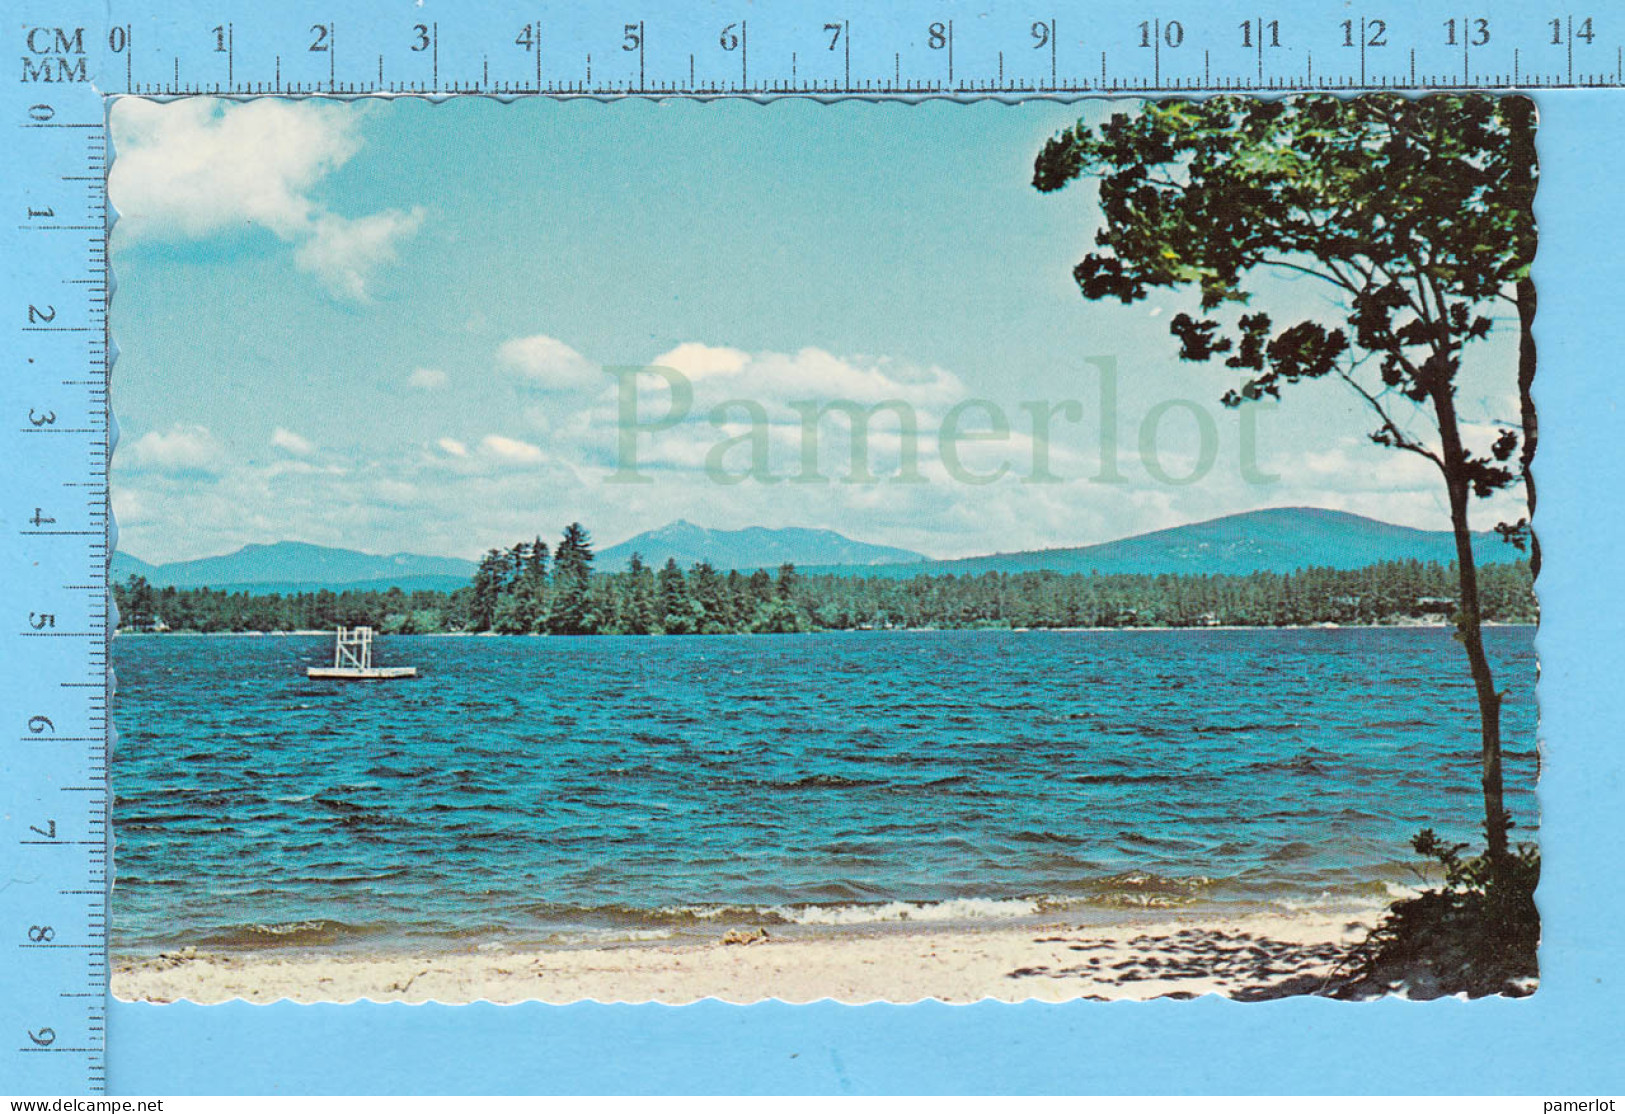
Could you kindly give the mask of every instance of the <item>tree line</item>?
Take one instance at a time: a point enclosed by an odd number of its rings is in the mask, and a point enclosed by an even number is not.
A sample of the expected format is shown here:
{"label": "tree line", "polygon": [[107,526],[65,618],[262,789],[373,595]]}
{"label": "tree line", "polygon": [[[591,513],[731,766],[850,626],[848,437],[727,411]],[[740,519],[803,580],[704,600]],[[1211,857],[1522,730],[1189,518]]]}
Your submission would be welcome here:
{"label": "tree line", "polygon": [[[1382,625],[1452,617],[1459,583],[1454,565],[1399,560],[1352,570],[1308,568],[1289,574],[1260,572],[1244,575],[1112,575],[1035,572],[893,577],[801,573],[789,563],[775,571],[720,571],[704,561],[683,569],[672,559],[656,570],[634,554],[624,572],[594,572],[591,536],[579,523],[570,525],[554,551],[541,538],[486,553],[469,585],[453,591],[354,590],[265,595],[207,589],[155,588],[138,575],[113,587],[122,629],[212,632],[269,632],[367,625],[386,633],[613,634],[617,635],[787,633],[827,630],[1209,626]],[[1529,564],[1523,560],[1479,569],[1480,606],[1485,619],[1498,622],[1534,622],[1537,610]]]}

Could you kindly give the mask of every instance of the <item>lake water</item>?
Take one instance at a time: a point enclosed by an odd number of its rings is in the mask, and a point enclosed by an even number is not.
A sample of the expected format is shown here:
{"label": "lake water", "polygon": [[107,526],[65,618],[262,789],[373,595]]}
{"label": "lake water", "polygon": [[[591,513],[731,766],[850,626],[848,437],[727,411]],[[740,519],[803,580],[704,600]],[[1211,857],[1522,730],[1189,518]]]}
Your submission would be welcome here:
{"label": "lake water", "polygon": [[[491,946],[664,938],[740,924],[809,925],[1063,915],[1081,919],[1147,905],[1373,903],[1413,877],[1408,839],[1422,825],[1478,839],[1477,719],[1463,654],[1446,629],[864,633],[710,638],[392,638],[379,641],[378,663],[417,665],[419,679],[367,685],[307,681],[303,667],[331,660],[328,637],[141,636],[117,638],[115,948],[133,953],[183,942],[209,946]],[[1520,839],[1533,839],[1536,779],[1533,630],[1503,627],[1486,633],[1506,702],[1507,794]]]}

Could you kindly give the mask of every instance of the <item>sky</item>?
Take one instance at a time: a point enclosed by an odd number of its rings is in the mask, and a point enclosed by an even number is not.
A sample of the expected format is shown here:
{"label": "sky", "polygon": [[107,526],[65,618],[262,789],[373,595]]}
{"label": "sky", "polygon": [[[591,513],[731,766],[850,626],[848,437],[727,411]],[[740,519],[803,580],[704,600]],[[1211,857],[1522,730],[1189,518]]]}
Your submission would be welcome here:
{"label": "sky", "polygon": [[[1100,223],[1089,184],[1042,196],[1030,186],[1034,155],[1057,129],[1132,107],[1121,102],[960,103],[591,101],[151,102],[121,97],[112,108],[114,233],[114,506],[122,551],[159,563],[278,541],[466,557],[580,521],[606,546],[680,518],[713,528],[810,526],[941,557],[1093,543],[1250,509],[1308,504],[1430,529],[1449,528],[1441,479],[1425,460],[1369,444],[1372,415],[1341,383],[1303,384],[1245,414],[1218,405],[1235,373],[1178,360],[1168,318],[1196,308],[1189,292],[1160,292],[1135,305],[1084,301],[1070,275]],[[1462,375],[1461,409],[1477,445],[1515,413],[1515,319],[1504,314]],[[1256,302],[1281,320],[1340,312],[1318,281],[1264,278]],[[1475,526],[1517,516],[1517,493],[1479,507]],[[879,407],[855,461],[849,413]]]}

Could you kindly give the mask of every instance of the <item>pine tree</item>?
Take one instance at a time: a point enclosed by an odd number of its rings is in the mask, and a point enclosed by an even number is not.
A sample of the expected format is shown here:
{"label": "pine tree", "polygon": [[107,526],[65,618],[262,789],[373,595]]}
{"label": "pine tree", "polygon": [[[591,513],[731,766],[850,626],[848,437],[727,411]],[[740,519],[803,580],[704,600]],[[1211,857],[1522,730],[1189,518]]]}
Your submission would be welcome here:
{"label": "pine tree", "polygon": [[730,610],[725,600],[723,582],[712,565],[702,560],[692,566],[688,575],[689,589],[696,615],[697,628],[700,633],[709,634],[727,633],[730,628]]}
{"label": "pine tree", "polygon": [[155,621],[155,597],[150,584],[145,577],[135,574],[129,577],[122,593],[115,592],[115,601],[119,609],[121,625],[129,629],[144,630],[151,628]]}
{"label": "pine tree", "polygon": [[[502,590],[502,576],[503,552],[492,548],[480,561],[473,579],[473,595],[469,611],[470,629],[477,631],[486,631],[492,628],[497,606]],[[320,623],[323,627],[333,625],[329,619]]]}
{"label": "pine tree", "polygon": [[507,635],[528,634],[534,632],[534,625],[521,596],[510,592],[502,595],[499,599],[494,612],[491,628],[495,633]]}
{"label": "pine tree", "polygon": [[695,612],[684,575],[674,559],[669,557],[657,577],[656,607],[659,615],[661,629],[668,634],[693,634],[698,630]]}
{"label": "pine tree", "polygon": [[572,523],[566,529],[555,555],[551,604],[547,625],[550,633],[568,635],[592,633],[596,630],[595,618],[591,611],[589,593],[592,561],[594,557],[589,534],[580,523]]}
{"label": "pine tree", "polygon": [[642,635],[656,633],[659,627],[659,618],[655,601],[655,579],[639,553],[634,552],[629,559],[627,571],[621,576],[621,628],[624,633]]}
{"label": "pine tree", "polygon": [[809,625],[801,614],[795,595],[799,579],[793,564],[785,563],[780,566],[778,578],[771,597],[766,603],[758,605],[752,626],[759,633],[794,633],[809,629]]}
{"label": "pine tree", "polygon": [[774,586],[772,577],[765,569],[756,569],[748,579],[747,590],[748,612],[753,612],[758,608],[771,602],[774,597]]}
{"label": "pine tree", "polygon": [[524,630],[515,633],[533,633],[544,629],[547,613],[549,549],[546,543],[538,536],[529,547],[524,557],[514,590],[514,595],[517,601],[517,622]]}

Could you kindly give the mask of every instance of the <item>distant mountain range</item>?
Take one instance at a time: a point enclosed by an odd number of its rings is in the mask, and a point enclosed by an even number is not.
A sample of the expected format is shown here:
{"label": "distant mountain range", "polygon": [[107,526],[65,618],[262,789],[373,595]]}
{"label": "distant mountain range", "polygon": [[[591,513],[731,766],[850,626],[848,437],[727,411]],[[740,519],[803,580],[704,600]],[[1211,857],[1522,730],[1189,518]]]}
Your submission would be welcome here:
{"label": "distant mountain range", "polygon": [[[1049,570],[1065,573],[1215,575],[1263,571],[1285,573],[1311,566],[1349,569],[1386,561],[1448,562],[1456,557],[1451,533],[1398,526],[1349,513],[1311,508],[1284,508],[1246,512],[1089,546],[1025,551],[937,561],[910,550],[861,542],[830,530],[802,528],[710,530],[680,520],[601,550],[594,566],[603,571],[623,571],[634,551],[655,568],[674,558],[683,569],[703,559],[720,570],[769,568],[789,561],[802,570],[885,577]],[[261,594],[319,590],[454,589],[467,585],[476,567],[472,560],[401,553],[385,556],[295,542],[246,546],[228,555],[157,565],[118,552],[112,560],[112,578],[121,581],[137,573],[157,587],[204,587]],[[1480,562],[1511,562],[1521,554],[1489,531],[1474,535],[1474,548]]]}
{"label": "distant mountain range", "polygon": [[872,566],[901,563],[919,564],[929,559],[923,554],[910,550],[855,541],[832,530],[794,527],[771,529],[758,526],[735,530],[711,530],[680,519],[658,529],[646,532],[600,551],[594,567],[614,573],[625,569],[632,554],[638,552],[645,564],[659,567],[673,557],[683,569],[703,560],[720,570],[774,569],[787,562],[802,566]]}
{"label": "distant mountain range", "polygon": [[[1311,566],[1350,569],[1388,561],[1452,562],[1456,556],[1453,533],[1400,526],[1345,512],[1299,507],[1245,512],[1088,546],[1027,551],[931,562],[906,569],[903,575],[935,574],[975,575],[989,571],[1014,572],[1049,570],[1065,573],[1131,574],[1242,575],[1260,571],[1286,573]],[[1512,562],[1521,554],[1491,531],[1474,534],[1474,554],[1481,563]],[[884,569],[875,571],[891,576],[896,570]]]}

